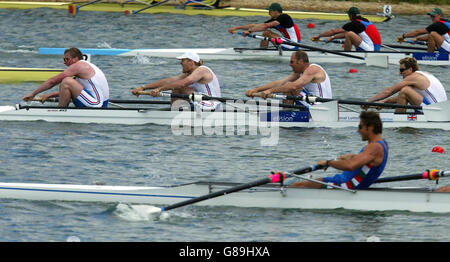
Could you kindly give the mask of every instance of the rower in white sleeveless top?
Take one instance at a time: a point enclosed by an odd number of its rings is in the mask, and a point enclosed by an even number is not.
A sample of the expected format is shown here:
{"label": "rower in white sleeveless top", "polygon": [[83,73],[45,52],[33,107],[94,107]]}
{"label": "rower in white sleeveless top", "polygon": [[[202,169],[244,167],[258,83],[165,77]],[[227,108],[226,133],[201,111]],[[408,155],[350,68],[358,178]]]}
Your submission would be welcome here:
{"label": "rower in white sleeveless top", "polygon": [[65,49],[64,56],[64,64],[69,67],[61,73],[45,81],[41,86],[31,93],[23,97],[23,100],[28,101],[32,100],[36,95],[49,89],[60,83],[59,91],[54,92],[49,94],[45,94],[40,97],[41,102],[45,102],[49,97],[59,97],[58,107],[67,107],[72,100],[76,107],[107,107],[109,98],[109,88],[107,80],[103,72],[98,67],[91,63],[83,60],[83,56],[81,52],[78,48]]}
{"label": "rower in white sleeveless top", "polygon": [[[401,82],[393,86],[386,88],[368,100],[368,102],[375,102],[400,104],[405,105],[409,104],[418,106],[423,105],[427,105],[445,101],[447,101],[447,97],[445,89],[440,81],[433,75],[427,72],[420,71],[417,62],[415,58],[408,57],[400,60],[400,73],[404,79]],[[396,109],[396,112],[405,112],[406,109]],[[397,93],[400,93],[395,97],[389,97]]]}
{"label": "rower in white sleeveless top", "polygon": [[[283,93],[287,95],[294,96],[312,95],[323,98],[332,98],[332,91],[329,77],[325,70],[320,66],[316,64],[310,64],[307,53],[303,51],[297,51],[291,55],[290,65],[294,71],[286,77],[256,88],[250,90],[246,92],[246,95],[250,97],[256,96],[256,93],[261,92],[260,97],[267,98],[270,94],[277,93]],[[293,104],[295,102],[291,100],[287,100],[283,102]]]}
{"label": "rower in white sleeveless top", "polygon": [[[181,60],[182,74],[173,77],[162,79],[152,83],[136,88],[131,92],[138,96],[140,91],[147,89],[153,89],[150,93],[153,96],[159,96],[160,91],[172,90],[172,94],[187,94],[196,93],[203,94],[214,97],[221,97],[221,91],[219,82],[217,77],[209,67],[203,65],[203,61],[199,57],[197,53],[187,52],[181,56],[176,58]],[[198,106],[204,110],[216,110],[220,108],[222,102],[210,100],[205,100],[198,102],[192,102],[193,106]],[[176,99],[172,99],[173,103]]]}

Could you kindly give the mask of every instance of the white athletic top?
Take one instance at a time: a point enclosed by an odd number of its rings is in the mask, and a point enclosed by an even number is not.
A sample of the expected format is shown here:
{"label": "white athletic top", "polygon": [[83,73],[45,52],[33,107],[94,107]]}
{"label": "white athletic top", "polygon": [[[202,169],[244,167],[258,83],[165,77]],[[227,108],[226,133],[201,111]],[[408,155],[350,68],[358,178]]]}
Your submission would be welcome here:
{"label": "white athletic top", "polygon": [[104,74],[98,67],[91,63],[83,60],[77,63],[87,63],[94,69],[95,73],[93,77],[89,79],[84,79],[77,77],[74,79],[77,81],[84,87],[83,91],[77,99],[81,101],[85,106],[89,106],[94,107],[102,106],[103,102],[109,100],[109,86],[106,78]]}
{"label": "white athletic top", "polygon": [[444,101],[448,100],[447,99],[447,97],[446,92],[442,84],[436,77],[431,74],[427,72],[420,71],[416,71],[416,72],[421,74],[426,77],[429,81],[430,82],[430,86],[425,90],[420,90],[416,88],[414,88],[415,90],[423,96],[423,104],[427,105],[428,104],[432,104]]}
{"label": "white athletic top", "polygon": [[320,69],[324,71],[326,77],[324,81],[320,83],[309,83],[303,87],[302,93],[308,95],[312,95],[323,98],[332,98],[332,92],[331,85],[329,77],[327,73],[320,65],[314,64],[310,64],[310,66],[316,66],[320,68]]}
{"label": "white athletic top", "polygon": [[[197,93],[199,93],[207,95],[213,97],[221,97],[221,92],[220,85],[218,79],[214,73],[209,67],[205,66],[199,66],[205,68],[209,70],[213,76],[213,77],[212,81],[206,84],[202,84],[197,82],[190,85],[191,88]],[[204,100],[199,102],[194,102],[194,105],[198,105],[203,109],[218,109],[219,106],[221,106],[221,102],[217,101],[208,100]]]}

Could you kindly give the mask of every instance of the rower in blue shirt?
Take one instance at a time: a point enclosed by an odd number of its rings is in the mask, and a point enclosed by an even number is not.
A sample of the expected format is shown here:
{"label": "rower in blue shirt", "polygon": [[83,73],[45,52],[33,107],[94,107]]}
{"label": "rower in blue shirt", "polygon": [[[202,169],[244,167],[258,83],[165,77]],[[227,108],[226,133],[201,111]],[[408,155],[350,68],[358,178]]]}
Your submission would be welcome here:
{"label": "rower in blue shirt", "polygon": [[[335,160],[319,160],[316,165],[330,166],[345,171],[334,176],[316,179],[319,181],[349,189],[365,189],[369,188],[371,184],[375,182],[382,173],[386,165],[388,158],[388,144],[382,137],[382,123],[378,113],[371,111],[363,111],[360,116],[360,122],[358,130],[363,141],[368,141],[368,144],[357,154],[349,154],[343,155]],[[332,187],[310,181],[303,181],[292,184],[293,187],[328,188]]]}

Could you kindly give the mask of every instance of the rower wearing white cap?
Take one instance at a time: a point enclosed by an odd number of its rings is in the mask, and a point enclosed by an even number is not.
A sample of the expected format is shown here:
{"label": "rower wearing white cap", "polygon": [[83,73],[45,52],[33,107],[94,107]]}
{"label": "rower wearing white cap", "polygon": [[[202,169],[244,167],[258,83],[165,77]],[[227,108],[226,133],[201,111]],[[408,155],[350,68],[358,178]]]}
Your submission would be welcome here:
{"label": "rower wearing white cap", "polygon": [[[159,96],[161,91],[172,90],[172,94],[184,94],[199,93],[214,97],[221,97],[220,85],[217,77],[209,67],[203,65],[203,63],[198,54],[191,52],[187,52],[176,58],[182,61],[180,61],[182,68],[182,73],[179,75],[159,80],[155,82],[136,88],[131,92],[138,96],[138,92],[147,89],[153,89],[150,93],[153,96]],[[218,109],[221,104],[219,101],[205,100],[206,101],[194,102],[194,105],[198,105],[202,109],[213,110]]]}

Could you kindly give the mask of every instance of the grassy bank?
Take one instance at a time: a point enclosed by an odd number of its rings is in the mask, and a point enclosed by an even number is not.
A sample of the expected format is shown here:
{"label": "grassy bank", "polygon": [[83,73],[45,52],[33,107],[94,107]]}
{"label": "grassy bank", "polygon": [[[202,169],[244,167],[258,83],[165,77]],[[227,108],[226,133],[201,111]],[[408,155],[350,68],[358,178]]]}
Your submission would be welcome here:
{"label": "grassy bank", "polygon": [[[402,15],[425,14],[435,7],[441,8],[445,15],[450,18],[450,0],[409,0],[405,1],[395,0],[355,0],[351,1],[343,0],[335,0],[331,1],[321,0],[221,0],[220,6],[229,6],[245,8],[266,8],[273,2],[279,2],[285,10],[313,11],[320,12],[344,12],[353,6],[357,6],[363,14],[373,14],[382,12],[383,6],[387,4],[392,5],[393,15]],[[46,2],[89,2],[89,0],[27,0],[25,1]],[[186,1],[181,0],[170,0],[168,4],[179,4]],[[122,0],[104,0],[104,2],[119,2]],[[13,2],[18,0],[9,0]]]}
{"label": "grassy bank", "polygon": [[[394,0],[378,1],[373,0],[355,1],[339,1],[335,0],[331,1],[313,0],[278,0],[278,2],[282,4],[284,9],[289,10],[311,11],[324,12],[346,12],[351,6],[356,6],[360,9],[362,13],[373,14],[382,12],[383,6],[387,4],[392,5],[393,15],[406,14],[410,15],[415,14],[425,14],[435,7],[441,8],[444,13],[450,15],[450,0],[421,0],[420,3],[411,3],[414,1],[418,2],[420,0],[411,0],[410,2]],[[237,6],[253,8],[266,8],[273,0],[225,0],[223,4],[228,3],[232,6]],[[428,3],[433,1],[434,2],[440,2],[440,4]]]}

